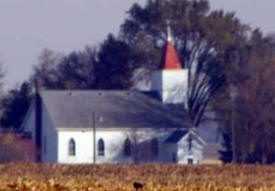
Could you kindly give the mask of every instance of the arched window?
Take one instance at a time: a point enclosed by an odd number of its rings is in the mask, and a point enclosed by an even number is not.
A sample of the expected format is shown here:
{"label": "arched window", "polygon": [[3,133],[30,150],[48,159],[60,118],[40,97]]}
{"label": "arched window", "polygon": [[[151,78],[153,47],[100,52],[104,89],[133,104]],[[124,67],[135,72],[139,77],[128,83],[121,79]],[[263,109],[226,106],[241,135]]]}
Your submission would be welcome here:
{"label": "arched window", "polygon": [[157,157],[158,155],[159,150],[158,145],[158,141],[156,138],[152,140],[151,144],[152,152],[152,156]]}
{"label": "arched window", "polygon": [[124,155],[127,157],[131,156],[131,142],[128,138],[125,140],[124,147]]}
{"label": "arched window", "polygon": [[105,148],[103,139],[100,139],[98,142],[98,149],[97,147],[98,151],[98,155],[100,156],[104,156]]}
{"label": "arched window", "polygon": [[75,142],[74,139],[70,139],[69,144],[69,149],[68,147],[69,151],[68,149],[69,156],[75,156],[76,150],[75,146]]}

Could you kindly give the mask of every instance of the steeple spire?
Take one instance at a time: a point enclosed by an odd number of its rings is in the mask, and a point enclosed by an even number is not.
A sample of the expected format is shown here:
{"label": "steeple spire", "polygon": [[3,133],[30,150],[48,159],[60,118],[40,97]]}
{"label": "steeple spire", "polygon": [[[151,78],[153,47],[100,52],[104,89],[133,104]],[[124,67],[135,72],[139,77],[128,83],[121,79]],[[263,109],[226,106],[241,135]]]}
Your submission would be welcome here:
{"label": "steeple spire", "polygon": [[173,39],[171,29],[170,24],[171,23],[167,22],[167,41],[172,43]]}
{"label": "steeple spire", "polygon": [[173,40],[172,33],[169,21],[167,23],[167,37],[166,41],[165,50],[163,57],[162,64],[163,70],[167,70],[171,69],[173,70],[177,69],[181,69],[181,65],[179,61],[178,56],[175,49],[173,45]]}

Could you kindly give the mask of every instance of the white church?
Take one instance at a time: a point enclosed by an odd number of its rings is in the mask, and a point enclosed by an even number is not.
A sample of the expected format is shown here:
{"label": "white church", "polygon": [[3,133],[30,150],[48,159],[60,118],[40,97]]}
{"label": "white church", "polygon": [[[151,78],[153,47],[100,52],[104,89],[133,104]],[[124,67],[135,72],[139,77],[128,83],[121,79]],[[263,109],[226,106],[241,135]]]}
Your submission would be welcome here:
{"label": "white church", "polygon": [[168,163],[191,164],[201,164],[204,158],[203,149],[207,144],[197,133],[192,127],[185,110],[188,70],[182,67],[172,43],[171,36],[167,35],[168,37],[166,43],[162,68],[153,72],[151,78],[151,91],[124,90],[118,91],[105,90],[99,91],[89,90],[85,91],[81,90],[59,90],[37,90],[33,101],[22,125],[23,130],[33,141],[37,148],[36,160],[43,163],[77,164],[82,163]]}

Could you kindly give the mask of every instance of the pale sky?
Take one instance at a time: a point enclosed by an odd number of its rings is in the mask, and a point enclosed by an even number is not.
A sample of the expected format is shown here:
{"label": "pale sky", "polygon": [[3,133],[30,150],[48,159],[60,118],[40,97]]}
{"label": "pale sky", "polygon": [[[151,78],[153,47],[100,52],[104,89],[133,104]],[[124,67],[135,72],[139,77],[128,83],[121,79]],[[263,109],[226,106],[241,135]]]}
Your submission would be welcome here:
{"label": "pale sky", "polygon": [[[4,67],[6,71],[5,84],[5,89],[11,88],[29,77],[33,65],[37,63],[37,58],[39,54],[45,47],[66,54],[74,50],[81,50],[87,45],[95,45],[103,41],[108,33],[112,33],[117,34],[120,25],[126,16],[126,12],[134,2],[145,2],[145,0],[0,0],[0,57],[4,62]],[[264,33],[275,32],[275,0],[210,0],[211,6],[215,9],[222,8],[228,11],[234,11],[243,22],[262,29]]]}

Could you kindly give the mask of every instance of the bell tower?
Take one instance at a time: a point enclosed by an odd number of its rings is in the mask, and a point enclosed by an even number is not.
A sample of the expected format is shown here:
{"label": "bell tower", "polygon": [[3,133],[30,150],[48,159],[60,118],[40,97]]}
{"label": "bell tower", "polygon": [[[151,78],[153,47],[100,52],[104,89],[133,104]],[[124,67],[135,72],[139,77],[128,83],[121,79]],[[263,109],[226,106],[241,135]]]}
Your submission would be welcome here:
{"label": "bell tower", "polygon": [[181,65],[176,51],[173,44],[173,39],[171,29],[169,25],[167,28],[167,36],[162,59],[162,64],[160,69],[153,72],[151,78],[151,90],[157,91],[159,94],[163,103],[171,103],[175,104],[180,103],[186,103],[187,97],[188,69],[186,69]]}

